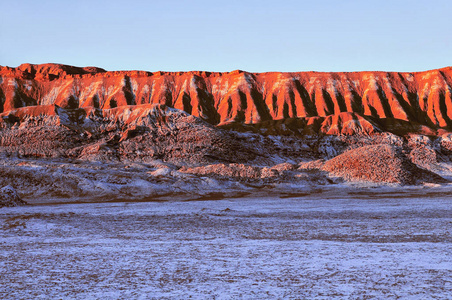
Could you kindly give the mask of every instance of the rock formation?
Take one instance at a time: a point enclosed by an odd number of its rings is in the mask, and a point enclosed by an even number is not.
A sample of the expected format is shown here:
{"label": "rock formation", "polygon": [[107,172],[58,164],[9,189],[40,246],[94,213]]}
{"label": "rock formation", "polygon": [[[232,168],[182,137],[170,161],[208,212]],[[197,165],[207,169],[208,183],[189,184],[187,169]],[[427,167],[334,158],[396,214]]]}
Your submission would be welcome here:
{"label": "rock formation", "polygon": [[11,207],[23,205],[24,205],[28,204],[20,198],[17,193],[17,192],[12,186],[8,185],[0,189],[0,207]]}
{"label": "rock formation", "polygon": [[335,134],[370,133],[377,131],[411,131],[433,133],[442,128],[450,129],[452,124],[452,67],[422,72],[406,73],[384,72],[352,72],[344,73],[299,72],[289,73],[272,72],[266,73],[250,73],[238,70],[227,73],[205,72],[165,72],[121,71],[108,72],[100,68],[88,67],[82,68],[53,64],[36,65],[24,64],[16,68],[0,67],[0,113],[27,106],[54,105],[68,109],[109,109],[126,105],[161,104],[182,110],[201,118],[214,125],[241,124],[253,124],[282,119],[299,118],[298,130]]}
{"label": "rock formation", "polygon": [[441,176],[452,176],[452,100],[451,96],[452,68],[413,73],[367,72],[345,73],[250,73],[239,71],[224,73],[198,72],[158,72],[128,71],[110,72],[94,67],[81,68],[54,64],[37,65],[25,64],[16,68],[0,67],[0,181],[2,185],[14,184],[27,199],[35,197],[107,199],[147,199],[169,193],[193,193],[194,198],[223,189],[233,191],[277,187],[294,189],[336,183],[341,180],[392,183],[398,184],[447,183]]}
{"label": "rock formation", "polygon": [[361,147],[346,152],[333,158],[325,163],[320,170],[329,171],[331,175],[341,177],[349,181],[363,181],[380,182],[404,184],[415,184],[421,182],[434,182],[441,183],[448,182],[434,173],[418,167],[406,157],[401,148],[390,145],[381,144]]}
{"label": "rock formation", "polygon": [[181,164],[196,164],[215,161],[232,162],[241,162],[250,161],[267,156],[270,150],[264,150],[272,145],[271,140],[257,148],[253,140],[260,137],[255,137],[247,141],[237,133],[216,128],[204,121],[185,112],[162,105],[123,106],[112,109],[83,109],[67,110],[54,105],[28,107],[4,113],[1,132],[0,153],[13,156],[26,157],[64,158],[101,161],[135,161],[146,162],[160,159]]}

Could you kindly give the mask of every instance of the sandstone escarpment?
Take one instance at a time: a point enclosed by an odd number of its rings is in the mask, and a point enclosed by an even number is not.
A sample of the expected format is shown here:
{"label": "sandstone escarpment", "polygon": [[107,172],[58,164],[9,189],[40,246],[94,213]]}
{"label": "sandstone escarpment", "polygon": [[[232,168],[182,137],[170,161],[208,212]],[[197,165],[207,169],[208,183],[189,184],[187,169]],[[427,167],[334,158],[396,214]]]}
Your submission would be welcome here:
{"label": "sandstone escarpment", "polygon": [[452,68],[410,73],[382,72],[351,72],[345,73],[298,72],[288,73],[273,72],[265,73],[252,73],[237,71],[227,73],[209,72],[165,72],[121,71],[110,72],[94,67],[80,68],[55,64],[37,65],[25,64],[16,68],[0,67],[0,111],[9,111],[20,107],[42,105],[57,105],[63,108],[82,108],[109,109],[126,105],[161,104],[176,108],[203,119],[214,125],[231,123],[252,124],[284,119],[300,118],[307,132],[311,131],[332,134],[372,133],[376,131],[403,130],[408,125],[409,131],[434,132],[439,128],[452,128]]}
{"label": "sandstone escarpment", "polygon": [[452,109],[450,90],[450,68],[417,73],[360,72],[356,73],[268,73],[256,74],[237,71],[226,73],[192,72],[109,72],[94,67],[82,68],[52,64],[28,65],[15,68],[1,67],[0,74],[0,162],[1,183],[28,190],[27,196],[110,198],[114,195],[144,199],[169,193],[216,193],[219,186],[239,192],[246,189],[288,188],[303,189],[307,186],[328,185],[343,181],[329,176],[355,181],[415,184],[428,182],[443,183],[448,182],[431,171],[447,176],[452,175],[452,138],[449,113]]}

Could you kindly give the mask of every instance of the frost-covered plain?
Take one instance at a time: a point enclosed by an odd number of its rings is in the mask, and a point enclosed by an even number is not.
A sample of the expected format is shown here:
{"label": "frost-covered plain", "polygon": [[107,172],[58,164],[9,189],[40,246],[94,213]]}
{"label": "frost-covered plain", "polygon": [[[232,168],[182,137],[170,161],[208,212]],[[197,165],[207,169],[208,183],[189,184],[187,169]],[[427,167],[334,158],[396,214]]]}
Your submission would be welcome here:
{"label": "frost-covered plain", "polygon": [[355,194],[346,198],[317,195],[294,198],[228,199],[211,201],[67,204],[4,208],[0,212],[0,299],[55,299],[59,298],[84,299],[190,299],[282,299],[332,299],[383,299],[452,299],[452,197],[411,197],[399,195],[395,197]]}

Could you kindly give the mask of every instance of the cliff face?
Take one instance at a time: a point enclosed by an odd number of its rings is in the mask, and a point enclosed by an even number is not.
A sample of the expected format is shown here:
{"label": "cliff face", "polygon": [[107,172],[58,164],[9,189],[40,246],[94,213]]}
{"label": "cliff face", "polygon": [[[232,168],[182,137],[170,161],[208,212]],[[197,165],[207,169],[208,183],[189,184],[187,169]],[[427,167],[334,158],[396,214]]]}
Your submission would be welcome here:
{"label": "cliff face", "polygon": [[417,124],[423,128],[452,128],[452,67],[422,72],[410,73],[378,72],[325,73],[311,72],[283,73],[251,73],[236,71],[227,73],[195,72],[161,72],[127,71],[107,72],[103,69],[92,67],[81,68],[54,64],[36,65],[24,64],[16,68],[0,67],[0,112],[5,113],[22,107],[53,104],[66,109],[86,108],[108,109],[128,105],[161,104],[183,110],[190,114],[200,117],[214,125],[240,124],[253,124],[288,118],[301,118],[304,126],[312,125],[313,130],[331,134],[351,134],[359,132],[372,133],[389,124]]}
{"label": "cliff face", "polygon": [[81,68],[61,65],[22,65],[18,68],[0,67],[0,185],[14,185],[30,197],[80,197],[109,199],[133,197],[143,199],[169,193],[194,193],[195,197],[220,190],[234,190],[238,193],[270,187],[293,190],[295,184],[304,192],[307,186],[329,185],[342,180],[380,182],[400,184],[448,183],[438,175],[452,176],[452,110],[451,87],[452,68],[416,73],[363,72],[359,73],[269,73],[255,74],[238,71],[226,73],[188,72],[174,73],[110,72],[94,67]]}

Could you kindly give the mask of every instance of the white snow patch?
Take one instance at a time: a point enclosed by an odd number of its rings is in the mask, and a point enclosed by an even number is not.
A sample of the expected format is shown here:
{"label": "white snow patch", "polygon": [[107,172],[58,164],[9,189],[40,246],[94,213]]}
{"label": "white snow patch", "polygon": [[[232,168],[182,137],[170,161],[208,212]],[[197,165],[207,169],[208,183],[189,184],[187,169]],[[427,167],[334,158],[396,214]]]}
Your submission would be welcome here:
{"label": "white snow patch", "polygon": [[337,88],[338,83],[337,80],[334,80],[330,78],[327,81],[326,88],[327,92],[331,95],[335,95],[339,94]]}
{"label": "white snow patch", "polygon": [[435,90],[433,91],[440,90],[444,85],[445,84],[446,84],[444,80],[441,80],[437,78],[435,78],[431,87],[431,90]]}
{"label": "white snow patch", "polygon": [[190,89],[192,90],[196,90],[198,87],[196,83],[196,80],[193,76],[190,81]]}
{"label": "white snow patch", "polygon": [[148,84],[145,84],[147,85],[143,85],[145,86],[143,87],[141,92],[145,94],[146,94],[150,92],[150,88]]}
{"label": "white snow patch", "polygon": [[133,94],[136,95],[138,90],[138,84],[136,80],[135,79],[131,79],[131,83],[132,89]]}
{"label": "white snow patch", "polygon": [[242,74],[237,78],[240,78],[236,81],[235,81],[231,87],[231,90],[242,90],[243,88],[247,89],[251,89],[252,88],[252,84],[250,79],[248,77],[250,76],[247,74]]}
{"label": "white snow patch", "polygon": [[103,92],[104,90],[104,96],[108,98],[109,97],[117,93],[121,90],[121,87],[111,86],[110,85],[106,91],[105,90],[104,88]]}
{"label": "white snow patch", "polygon": [[429,80],[432,74],[430,72],[426,73],[426,74],[422,76],[422,80]]}
{"label": "white snow patch", "polygon": [[160,84],[160,94],[167,92],[168,89],[167,84],[165,81],[161,86]]}
{"label": "white snow patch", "polygon": [[376,77],[373,75],[367,75],[363,77],[363,81],[368,81],[368,86],[366,90],[374,90],[374,91],[378,90],[378,86],[377,81],[378,77]]}
{"label": "white snow patch", "polygon": [[16,80],[14,79],[9,79],[8,84],[8,86],[14,86],[16,89],[18,86],[18,84]]}
{"label": "white snow patch", "polygon": [[215,92],[211,91],[216,94],[217,94],[221,97],[223,97],[228,94],[230,90],[229,87],[229,82],[227,79],[224,83],[218,82],[214,85],[215,89]]}
{"label": "white snow patch", "polygon": [[352,82],[356,89],[357,88],[360,86],[361,82],[359,80],[356,80],[352,81]]}

